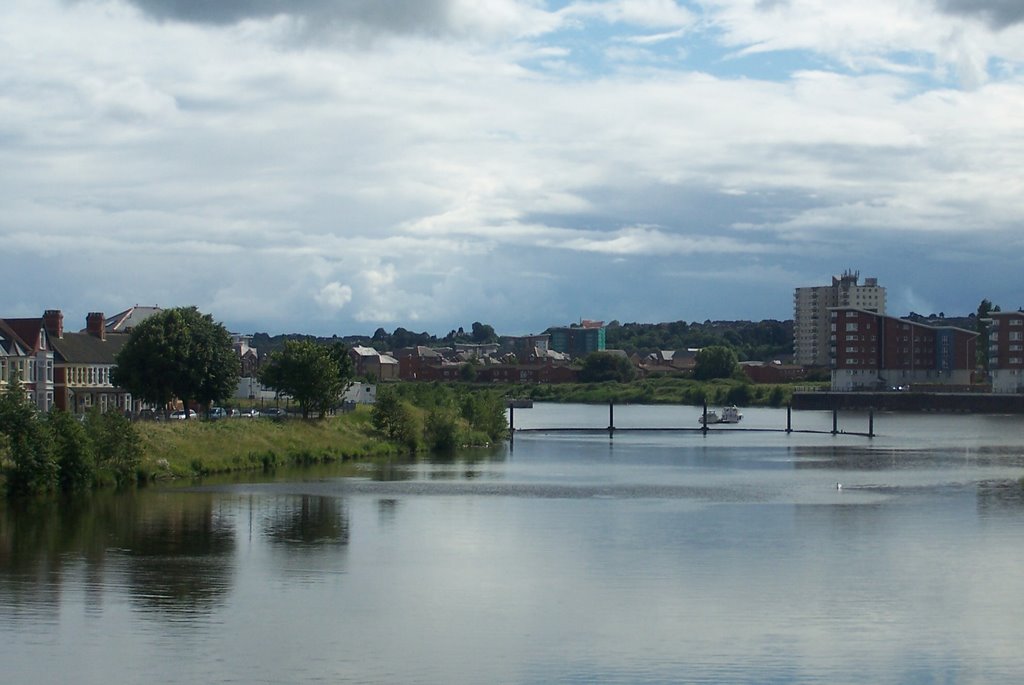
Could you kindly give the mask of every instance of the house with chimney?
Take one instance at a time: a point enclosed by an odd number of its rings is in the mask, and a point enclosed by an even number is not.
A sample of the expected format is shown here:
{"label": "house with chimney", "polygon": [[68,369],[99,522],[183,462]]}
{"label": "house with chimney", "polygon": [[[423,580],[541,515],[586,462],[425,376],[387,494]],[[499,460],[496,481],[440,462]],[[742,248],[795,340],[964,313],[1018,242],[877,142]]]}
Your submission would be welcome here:
{"label": "house with chimney", "polygon": [[108,333],[103,313],[99,312],[89,313],[86,318],[86,328],[77,333],[63,331],[63,315],[58,311],[59,318],[46,326],[55,354],[55,396],[56,406],[76,414],[87,412],[95,407],[102,412],[111,411],[130,412],[134,410],[131,393],[112,384],[111,373],[116,365],[116,357],[129,338],[128,333]]}
{"label": "house with chimney", "polygon": [[63,313],[59,310],[46,310],[41,318],[0,319],[0,347],[6,363],[0,369],[0,377],[8,381],[16,374],[23,379],[26,391],[40,411],[47,411],[54,407],[81,414],[95,407],[102,411],[129,411],[133,409],[131,394],[111,383],[111,372],[115,365],[115,357],[129,337],[123,333],[107,333],[103,313],[88,313],[85,329],[78,333],[65,331]]}

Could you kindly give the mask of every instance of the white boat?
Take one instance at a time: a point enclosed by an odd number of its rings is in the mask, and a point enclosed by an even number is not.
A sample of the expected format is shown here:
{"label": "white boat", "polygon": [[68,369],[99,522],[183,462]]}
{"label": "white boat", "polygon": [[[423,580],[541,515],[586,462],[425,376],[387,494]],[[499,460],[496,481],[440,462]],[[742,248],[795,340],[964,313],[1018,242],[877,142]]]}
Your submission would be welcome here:
{"label": "white boat", "polygon": [[[707,410],[706,423],[708,425],[721,423],[730,424],[739,423],[743,416],[737,407],[734,405],[721,408],[721,416],[716,410]],[[703,425],[705,422],[705,417],[702,413],[697,422]]]}

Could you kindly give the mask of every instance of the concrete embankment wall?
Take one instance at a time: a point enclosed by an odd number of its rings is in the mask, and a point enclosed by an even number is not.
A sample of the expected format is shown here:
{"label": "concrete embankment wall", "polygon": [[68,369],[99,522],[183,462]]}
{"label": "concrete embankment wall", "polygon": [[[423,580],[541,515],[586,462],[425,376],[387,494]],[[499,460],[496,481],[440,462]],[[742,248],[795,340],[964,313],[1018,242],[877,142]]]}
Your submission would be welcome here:
{"label": "concrete embankment wall", "polygon": [[807,410],[842,410],[919,411],[960,413],[1024,413],[1024,395],[1007,394],[895,392],[876,393],[864,392],[807,392],[793,394],[792,405],[794,409]]}

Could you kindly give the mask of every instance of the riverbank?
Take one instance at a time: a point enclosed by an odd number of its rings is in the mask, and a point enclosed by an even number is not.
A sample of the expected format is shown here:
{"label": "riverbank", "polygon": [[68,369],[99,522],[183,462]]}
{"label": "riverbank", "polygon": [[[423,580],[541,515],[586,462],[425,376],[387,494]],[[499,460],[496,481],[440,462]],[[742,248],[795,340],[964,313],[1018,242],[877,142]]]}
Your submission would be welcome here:
{"label": "riverbank", "polygon": [[307,421],[296,419],[281,420],[233,418],[215,421],[140,422],[135,424],[142,446],[143,454],[139,469],[139,480],[143,481],[250,470],[266,469],[285,464],[308,464],[363,460],[396,455],[403,452],[403,448],[383,440],[373,432],[369,407],[359,407],[355,411],[321,420]]}
{"label": "riverbank", "polygon": [[809,384],[754,384],[744,379],[719,379],[700,381],[687,378],[662,377],[641,379],[627,382],[577,383],[523,385],[510,384],[500,387],[507,396],[527,398],[537,401],[565,403],[605,404],[611,401],[621,404],[671,404],[700,406],[705,402],[713,405],[724,404],[743,406],[780,407],[790,403],[795,389],[806,388]]}

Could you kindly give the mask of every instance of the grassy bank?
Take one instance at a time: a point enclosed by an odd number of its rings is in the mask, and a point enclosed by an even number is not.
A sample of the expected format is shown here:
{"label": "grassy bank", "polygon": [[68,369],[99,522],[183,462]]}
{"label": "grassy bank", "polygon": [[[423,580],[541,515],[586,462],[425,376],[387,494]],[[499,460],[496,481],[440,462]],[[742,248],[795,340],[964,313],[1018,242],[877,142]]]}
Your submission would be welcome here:
{"label": "grassy bank", "polygon": [[146,479],[192,476],[233,471],[263,469],[286,464],[310,464],[346,460],[364,460],[397,454],[403,449],[380,439],[372,431],[369,408],[361,407],[356,411],[320,421],[251,419],[227,419],[213,422],[207,421],[144,422],[135,424],[140,436],[143,448],[140,476]]}

